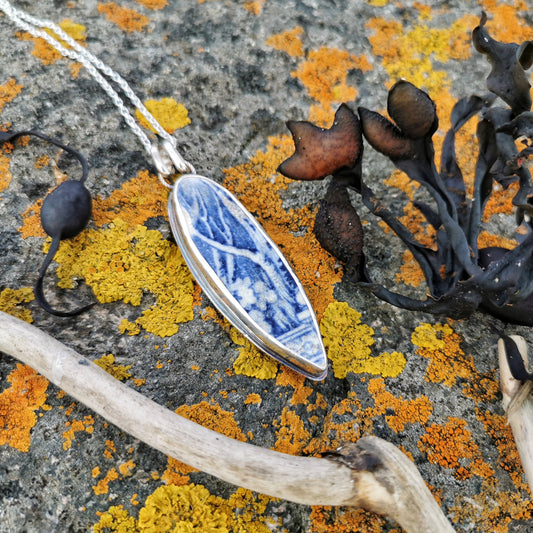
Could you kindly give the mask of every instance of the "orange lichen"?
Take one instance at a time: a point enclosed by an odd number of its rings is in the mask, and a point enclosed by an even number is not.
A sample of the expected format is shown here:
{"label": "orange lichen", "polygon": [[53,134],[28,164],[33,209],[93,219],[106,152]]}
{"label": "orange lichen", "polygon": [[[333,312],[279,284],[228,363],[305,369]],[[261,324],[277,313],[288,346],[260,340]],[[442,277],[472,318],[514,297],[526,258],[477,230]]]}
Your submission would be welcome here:
{"label": "orange lichen", "polygon": [[161,477],[161,478],[166,484],[173,485],[185,485],[190,482],[190,478],[189,474],[198,471],[195,469],[171,457],[168,457],[167,466]]}
{"label": "orange lichen", "polygon": [[374,330],[366,324],[361,323],[361,314],[353,309],[345,302],[333,302],[328,306],[320,323],[320,328],[327,351],[328,357],[332,362],[335,377],[342,379],[346,377],[348,372],[359,373],[368,373],[385,377],[397,377],[403,370],[406,363],[405,357],[400,352],[385,352],[377,356],[371,356],[371,347],[374,343]]}
{"label": "orange lichen", "polygon": [[243,3],[243,7],[250,13],[256,16],[260,14],[263,8],[264,4],[266,0],[248,0]]}
{"label": "orange lichen", "polygon": [[30,302],[34,300],[33,288],[25,287],[27,288],[14,289],[6,288],[0,292],[0,310],[4,312],[29,323],[34,322],[30,310],[20,306],[20,304]]}
{"label": "orange lichen", "polygon": [[[257,217],[269,235],[280,248],[300,279],[316,312],[320,316],[333,298],[334,285],[342,279],[342,273],[335,268],[335,261],[319,244],[313,232],[308,229],[314,224],[314,211],[310,210],[307,206],[289,211],[285,210],[279,193],[291,186],[300,186],[278,174],[276,170],[280,163],[289,156],[293,150],[293,144],[290,136],[270,137],[267,149],[256,153],[248,163],[224,170],[225,176],[224,185],[236,195],[249,211]],[[298,232],[299,236],[295,236],[293,232]]]}
{"label": "orange lichen", "polygon": [[473,440],[471,432],[466,428],[467,424],[465,420],[450,416],[447,423],[443,425],[434,424],[426,429],[426,433],[422,435],[418,443],[419,449],[427,455],[428,461],[453,470],[457,479],[466,479],[473,475],[488,478],[494,475],[494,470],[483,460],[480,450]]}
{"label": "orange lichen", "polygon": [[293,455],[299,455],[308,442],[311,436],[309,432],[307,431],[301,418],[294,412],[285,407],[281,413],[279,421],[274,421],[274,425],[278,428],[276,431],[276,441],[273,447],[276,451]]}
{"label": "orange lichen", "polygon": [[115,24],[124,31],[131,32],[142,31],[150,22],[149,18],[139,13],[134,10],[116,5],[113,1],[108,3],[99,3],[97,8],[100,13],[104,14],[109,21]]}
{"label": "orange lichen", "polygon": [[504,415],[495,414],[487,410],[476,409],[476,418],[482,422],[486,432],[491,438],[498,451],[499,457],[499,466],[507,472],[518,490],[528,490],[528,484],[524,479],[521,461],[513,436],[511,428],[508,424],[507,419]]}
{"label": "orange lichen", "polygon": [[104,478],[98,481],[96,485],[92,487],[95,495],[100,495],[109,493],[109,483],[118,479],[119,475],[115,468],[111,468],[107,473]]}
{"label": "orange lichen", "polygon": [[[191,122],[188,116],[188,110],[181,104],[177,102],[172,98],[165,97],[160,100],[149,100],[144,103],[146,108],[163,128],[166,131],[171,134],[177,130],[186,126]],[[139,110],[136,110],[136,119],[145,127],[156,133],[156,131],[148,122]]]}
{"label": "orange lichen", "polygon": [[97,197],[93,203],[93,222],[98,227],[109,223],[118,216],[127,223],[129,228],[145,223],[148,219],[154,217],[167,216],[168,189],[163,186],[157,177],[142,169],[137,176],[124,183],[121,188],[112,192],[108,198]]}
{"label": "orange lichen", "polygon": [[111,440],[107,439],[105,444],[106,446],[103,453],[106,458],[108,459],[112,459],[113,458],[113,454],[116,453],[116,448],[115,443]]}
{"label": "orange lichen", "polygon": [[466,499],[463,494],[459,494],[456,499],[456,503],[450,510],[454,522],[461,525],[469,524],[477,531],[489,533],[508,533],[510,526],[521,521],[527,522],[531,520],[533,508],[530,498],[523,498],[520,492],[506,491],[497,486],[496,480],[492,478],[482,483],[480,491]]}
{"label": "orange lichen", "polygon": [[49,165],[51,160],[49,156],[47,155],[42,155],[37,158],[37,159],[34,164],[35,168],[39,169],[44,168],[44,167]]}
{"label": "orange lichen", "polygon": [[132,471],[136,466],[136,464],[132,461],[134,460],[128,460],[127,462],[120,464],[118,468],[120,473],[122,477],[128,477],[132,475]]}
{"label": "orange lichen", "polygon": [[464,383],[462,392],[467,397],[473,399],[476,403],[483,402],[493,402],[498,396],[500,386],[496,374],[496,368],[494,370],[484,373],[473,372],[469,380]]}
{"label": "orange lichen", "polygon": [[494,183],[492,192],[487,201],[483,215],[483,221],[488,221],[493,216],[497,214],[510,214],[514,212],[514,208],[512,201],[518,191],[519,185],[517,182],[510,185],[507,189],[503,189],[498,183]]}
{"label": "orange lichen", "polygon": [[67,450],[71,448],[73,440],[75,439],[75,434],[78,432],[84,431],[90,434],[94,432],[94,419],[92,415],[86,415],[83,420],[77,420],[69,421],[65,422],[65,426],[70,428],[62,433],[62,437],[65,439],[63,443],[63,449]]}
{"label": "orange lichen", "polygon": [[505,3],[498,0],[483,0],[483,9],[491,15],[487,23],[487,29],[493,38],[505,42],[511,42],[520,43],[524,41],[533,39],[533,29],[527,19],[530,9],[530,5],[523,0],[516,0],[510,3]]}
{"label": "orange lichen", "polygon": [[303,32],[302,28],[298,26],[292,29],[273,35],[267,39],[266,44],[277,50],[283,51],[292,57],[300,57],[304,55],[303,44],[302,46],[301,36]]}
{"label": "orange lichen", "polygon": [[293,370],[287,367],[282,367],[282,369],[279,373],[276,379],[276,385],[283,386],[291,385],[294,389],[294,393],[290,401],[291,405],[306,404],[308,398],[313,392],[313,388],[308,386],[304,385],[305,377]]}
{"label": "orange lichen", "polygon": [[0,86],[0,113],[5,105],[10,102],[22,91],[23,85],[17,84],[14,78],[10,78],[6,83]]}
{"label": "orange lichen", "polygon": [[[159,336],[169,336],[178,332],[178,324],[192,319],[193,287],[192,277],[177,247],[164,238],[158,231],[150,230],[143,226],[138,226],[130,231],[126,222],[116,218],[107,230],[86,230],[74,239],[62,242],[55,259],[60,265],[57,271],[60,288],[73,288],[76,279],[84,279],[92,288],[97,299],[103,303],[122,300],[133,305],[140,305],[144,292],[151,292],[158,300],[155,305],[143,311],[141,316],[133,324]],[[126,330],[131,322],[121,323],[121,329]]]}
{"label": "orange lichen", "polygon": [[184,405],[176,409],[176,413],[203,426],[234,439],[242,441],[246,441],[246,437],[239,427],[234,417],[234,413],[224,410],[217,404],[213,405],[204,401],[191,406]]}
{"label": "orange lichen", "polygon": [[[31,54],[41,60],[43,64],[48,65],[52,64],[62,58],[62,55],[42,38],[33,36],[28,33],[22,32],[17,34],[21,39],[34,41],[34,48]],[[78,24],[68,19],[66,19],[59,23],[59,27],[72,38],[82,44],[86,38],[86,27],[80,24]],[[63,41],[50,29],[45,29],[45,31],[55,38],[64,46],[68,48],[70,47]]]}
{"label": "orange lichen", "polygon": [[511,239],[504,237],[488,233],[487,231],[481,231],[478,240],[478,248],[497,246],[495,247],[501,247],[509,249],[513,249],[518,243],[515,239]]}
{"label": "orange lichen", "polygon": [[[385,420],[391,429],[396,432],[404,431],[406,424],[410,424],[419,423],[423,425],[427,423],[433,409],[432,403],[426,396],[422,395],[411,400],[405,400],[401,397],[396,397],[389,392],[385,390],[385,381],[381,378],[371,379],[368,385],[368,391],[374,398],[375,406],[372,410],[372,417],[386,415]],[[394,414],[389,413],[394,410]]]}
{"label": "orange lichen", "polygon": [[402,257],[402,264],[400,268],[400,272],[395,274],[396,282],[414,287],[419,287],[425,279],[423,272],[413,255],[409,250],[405,250]]}
{"label": "orange lichen", "polygon": [[9,157],[5,156],[6,155],[0,153],[0,192],[6,189],[9,185],[11,181],[12,177],[10,170],[10,161]]}
{"label": "orange lichen", "polygon": [[425,380],[437,383],[442,383],[449,387],[455,386],[458,378],[467,379],[473,375],[477,374],[473,357],[465,354],[460,346],[462,338],[448,325],[423,323],[416,328],[411,337],[411,341],[417,348],[416,353],[430,360],[425,376]]}
{"label": "orange lichen", "polygon": [[262,402],[261,396],[259,394],[255,393],[249,393],[244,402],[245,405],[256,404],[260,405]]}
{"label": "orange lichen", "polygon": [[9,375],[6,381],[12,385],[0,393],[0,446],[8,445],[20,451],[27,452],[30,446],[31,436],[31,430],[35,425],[38,419],[35,413],[39,408],[44,408],[47,396],[46,392],[49,382],[29,366],[18,363],[15,368]]}
{"label": "orange lichen", "polygon": [[[311,530],[314,533],[381,533],[384,529],[386,523],[385,519],[376,514],[350,507],[315,506],[311,508],[310,518],[311,522]],[[391,533],[400,533],[395,530],[388,530]]]}
{"label": "orange lichen", "polygon": [[333,406],[324,419],[320,436],[312,439],[303,451],[309,455],[314,455],[337,449],[340,446],[348,442],[356,442],[361,436],[371,433],[373,425],[371,414],[366,409],[362,409],[361,402],[353,398],[345,398]]}
{"label": "orange lichen", "polygon": [[[130,229],[139,224],[143,224],[150,218],[162,216],[167,217],[168,189],[163,186],[156,177],[144,169],[133,178],[124,183],[120,189],[113,191],[108,198],[97,197],[93,201],[92,219],[95,226],[100,227],[111,222],[118,216],[127,223]],[[23,225],[18,229],[24,239],[31,236],[44,238],[45,234],[40,223],[40,211],[43,199],[39,199],[22,213]]]}
{"label": "orange lichen", "polygon": [[350,70],[356,69],[366,72],[372,69],[371,65],[365,56],[355,56],[346,51],[328,47],[323,47],[317,50],[313,50],[308,53],[306,58],[291,75],[300,80],[308,91],[310,96],[318,102],[318,108],[312,112],[310,118],[314,123],[319,116],[331,119],[333,110],[331,104],[354,100],[358,94],[356,88],[347,84],[347,75]]}
{"label": "orange lichen", "polygon": [[166,0],[136,0],[139,4],[149,9],[155,10],[159,10],[162,9],[168,5],[168,1]]}
{"label": "orange lichen", "polygon": [[115,359],[113,354],[110,354],[102,356],[98,359],[93,362],[99,366],[114,377],[120,381],[128,380],[132,375],[128,371],[131,367],[131,365],[120,365],[115,363]]}

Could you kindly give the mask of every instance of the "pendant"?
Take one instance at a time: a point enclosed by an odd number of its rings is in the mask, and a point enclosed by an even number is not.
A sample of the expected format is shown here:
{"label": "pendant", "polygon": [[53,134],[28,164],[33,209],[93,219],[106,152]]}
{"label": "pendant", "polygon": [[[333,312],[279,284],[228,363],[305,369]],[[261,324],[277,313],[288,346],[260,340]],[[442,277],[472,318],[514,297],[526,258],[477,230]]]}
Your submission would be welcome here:
{"label": "pendant", "polygon": [[286,365],[314,380],[324,379],[327,372],[327,360],[318,324],[312,307],[299,280],[279,249],[256,220],[232,194],[214,181],[196,174],[184,174],[176,181],[170,196],[168,208],[170,223],[174,237],[188,266],[202,289],[217,309],[246,337],[261,350]]}

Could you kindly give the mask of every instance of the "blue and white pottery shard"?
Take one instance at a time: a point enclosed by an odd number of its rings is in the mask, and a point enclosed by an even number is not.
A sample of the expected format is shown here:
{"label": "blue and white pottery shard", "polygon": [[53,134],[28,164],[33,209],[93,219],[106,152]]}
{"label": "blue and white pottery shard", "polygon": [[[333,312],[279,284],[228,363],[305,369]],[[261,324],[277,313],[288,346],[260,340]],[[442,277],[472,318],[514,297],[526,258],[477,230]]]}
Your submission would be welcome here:
{"label": "blue and white pottery shard", "polygon": [[264,352],[312,379],[323,379],[327,371],[327,359],[315,314],[299,280],[278,248],[255,219],[231,193],[210,179],[194,174],[187,174],[176,180],[169,201],[169,214],[172,231],[185,260],[200,286],[220,312],[255,345]]}

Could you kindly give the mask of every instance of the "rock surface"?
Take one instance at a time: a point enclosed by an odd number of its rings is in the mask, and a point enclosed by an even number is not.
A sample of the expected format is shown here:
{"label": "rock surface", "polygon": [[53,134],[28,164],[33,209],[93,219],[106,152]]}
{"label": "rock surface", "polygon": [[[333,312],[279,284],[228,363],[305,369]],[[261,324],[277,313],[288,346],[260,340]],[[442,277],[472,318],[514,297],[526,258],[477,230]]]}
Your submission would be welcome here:
{"label": "rock surface", "polygon": [[[29,294],[44,256],[45,239],[32,215],[37,203],[64,173],[75,178],[79,168],[55,147],[36,140],[0,150],[0,309],[32,318],[34,324],[94,361],[113,353],[115,371],[131,386],[161,404],[232,437],[293,454],[316,455],[368,433],[388,439],[411,456],[457,531],[504,532],[530,531],[533,526],[533,505],[500,403],[495,330],[520,334],[533,343],[531,329],[507,325],[480,313],[459,322],[395,309],[342,279],[342,269],[317,244],[310,232],[328,182],[297,183],[282,179],[274,170],[293,150],[285,120],[308,120],[327,127],[341,101],[383,111],[388,87],[401,76],[426,90],[436,102],[443,136],[453,100],[474,92],[482,95],[489,66],[468,42],[480,13],[478,1],[412,2],[325,0],[260,0],[247,2],[166,0],[15,2],[34,16],[61,23],[91,51],[125,78],[143,102],[171,98],[186,107],[190,123],[174,133],[181,150],[199,172],[232,187],[280,245],[300,275],[321,320],[325,337],[343,345],[340,351],[330,347],[330,375],[322,382],[311,382],[247,349],[180,269],[177,282],[165,272],[165,261],[175,252],[165,214],[166,190],[160,187],[150,158],[107,96],[85,70],[69,60],[57,57],[0,15],[2,46],[0,69],[0,121],[3,127],[39,130],[76,148],[87,156],[92,169],[87,184],[95,201],[95,216],[87,231],[57,259],[59,276],[76,278],[70,290],[59,289],[53,268],[46,278],[46,294],[57,307],[71,308],[96,296],[105,301],[79,317],[63,319],[47,315]],[[148,498],[163,484],[200,484],[236,508],[234,487],[174,462],[124,433],[4,355],[0,355],[0,532],[88,531],[111,506],[123,506],[134,523]],[[262,509],[258,495],[249,495],[248,511],[228,517],[230,531],[273,531],[308,532],[345,531],[398,531],[398,526],[381,517],[352,509],[311,508],[270,499]],[[411,287],[402,245],[361,207],[369,267],[378,281],[424,298],[424,286]],[[504,41],[533,39],[533,20],[521,2],[488,2],[489,26]],[[406,193],[385,182],[394,170],[387,161],[366,147],[363,174],[400,215],[406,200]],[[513,214],[503,209],[485,223],[488,233],[513,238]],[[461,160],[469,173],[475,148],[471,127],[461,140]]]}

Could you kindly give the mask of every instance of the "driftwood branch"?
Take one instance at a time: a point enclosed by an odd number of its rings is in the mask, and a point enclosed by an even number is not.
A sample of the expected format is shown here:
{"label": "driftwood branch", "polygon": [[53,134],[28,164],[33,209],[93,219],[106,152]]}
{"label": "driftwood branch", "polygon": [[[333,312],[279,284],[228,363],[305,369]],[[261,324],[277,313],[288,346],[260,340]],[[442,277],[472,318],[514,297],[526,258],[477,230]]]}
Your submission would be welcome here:
{"label": "driftwood branch", "polygon": [[98,366],[37,328],[0,311],[0,350],[29,365],[67,393],[124,431],[166,454],[232,484],[275,497],[309,505],[356,506],[390,517],[396,521],[409,533],[428,531],[435,533],[453,533],[453,529],[431,494],[413,463],[393,445],[376,437],[366,437],[341,449],[325,458],[295,457],[231,439],[190,421],[163,407],[115,379]]}
{"label": "driftwood branch", "polygon": [[[508,421],[512,431],[526,477],[532,494],[533,494],[533,444],[532,440],[533,432],[533,381],[519,381],[513,377],[511,371],[506,353],[506,348],[503,340],[499,338],[498,345],[502,399],[502,405],[506,413]],[[510,339],[514,342],[527,368],[528,364],[528,350],[527,345],[523,337],[511,334]]]}

